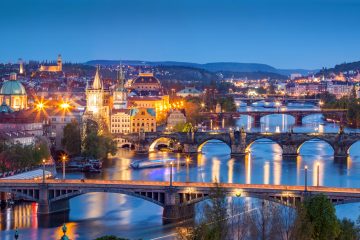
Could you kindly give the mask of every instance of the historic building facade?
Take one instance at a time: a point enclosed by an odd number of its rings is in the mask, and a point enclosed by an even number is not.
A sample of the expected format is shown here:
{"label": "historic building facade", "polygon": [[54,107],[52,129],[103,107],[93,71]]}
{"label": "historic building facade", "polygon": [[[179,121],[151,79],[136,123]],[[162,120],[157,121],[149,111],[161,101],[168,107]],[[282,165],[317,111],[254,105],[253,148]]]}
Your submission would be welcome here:
{"label": "historic building facade", "polygon": [[39,71],[44,72],[61,72],[62,70],[62,58],[60,54],[59,53],[57,60],[57,65],[41,65],[39,69]]}
{"label": "historic building facade", "polygon": [[5,102],[10,108],[16,111],[26,109],[27,107],[27,94],[25,89],[23,85],[18,81],[16,77],[16,73],[12,73],[10,76],[10,80],[4,82],[0,90],[0,101],[1,103]]}

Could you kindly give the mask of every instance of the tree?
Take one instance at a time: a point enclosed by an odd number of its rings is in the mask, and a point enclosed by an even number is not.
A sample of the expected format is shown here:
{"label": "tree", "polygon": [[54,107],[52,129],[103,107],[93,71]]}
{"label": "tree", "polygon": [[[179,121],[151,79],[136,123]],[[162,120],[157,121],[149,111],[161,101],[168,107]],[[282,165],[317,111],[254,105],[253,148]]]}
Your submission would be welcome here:
{"label": "tree", "polygon": [[81,151],[81,140],[80,129],[79,125],[77,121],[71,121],[73,122],[67,124],[64,128],[63,130],[63,134],[62,145],[67,152],[71,155],[79,155]]}
{"label": "tree", "polygon": [[360,230],[359,226],[356,226],[354,222],[349,219],[345,218],[343,220],[339,221],[340,227],[340,233],[337,239],[338,240],[356,240],[360,239]]}
{"label": "tree", "polygon": [[108,154],[115,155],[117,150],[116,144],[113,140],[111,135],[107,134],[101,135],[94,131],[89,131],[84,140],[84,148],[83,153],[85,156],[97,158],[107,158]]}
{"label": "tree", "polygon": [[340,227],[335,213],[335,209],[331,202],[327,198],[325,195],[320,194],[310,198],[305,201],[304,205],[306,213],[306,220],[310,222],[313,227],[312,239],[317,240],[328,240],[335,239],[339,236],[340,232]]}

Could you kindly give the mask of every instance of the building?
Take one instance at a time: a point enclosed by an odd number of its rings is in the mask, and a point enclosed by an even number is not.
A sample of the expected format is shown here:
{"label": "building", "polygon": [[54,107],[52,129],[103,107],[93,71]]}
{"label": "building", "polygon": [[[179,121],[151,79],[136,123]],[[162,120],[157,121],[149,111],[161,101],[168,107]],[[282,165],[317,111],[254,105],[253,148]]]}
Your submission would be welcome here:
{"label": "building", "polygon": [[27,108],[27,95],[26,91],[24,87],[20,82],[21,81],[17,80],[16,73],[12,73],[11,75],[10,73],[10,80],[4,82],[0,90],[0,101],[1,103],[5,102],[10,108],[16,111],[22,110]]}
{"label": "building", "polygon": [[73,121],[77,121],[80,125],[82,117],[82,112],[77,110],[63,110],[59,111],[55,109],[51,109],[47,111],[48,117],[48,122],[47,122],[45,131],[47,136],[50,140],[53,148],[56,150],[63,149],[61,142],[62,142],[63,136],[63,130],[65,126]]}
{"label": "building", "polygon": [[186,117],[183,111],[177,110],[173,110],[168,114],[167,121],[167,127],[171,129],[172,128],[179,124],[186,123]]}
{"label": "building", "polygon": [[188,97],[192,96],[193,97],[197,97],[203,94],[202,93],[202,92],[198,90],[194,87],[186,87],[182,90],[177,92],[176,95],[180,97]]}
{"label": "building", "polygon": [[35,143],[35,136],[24,131],[7,131],[1,132],[0,130],[0,137],[1,141],[4,141],[9,144],[21,144],[25,146],[31,145]]}
{"label": "building", "polygon": [[62,58],[60,54],[59,53],[57,60],[57,65],[51,65],[47,66],[45,65],[41,65],[39,71],[44,72],[61,72],[62,70]]}
{"label": "building", "polygon": [[93,83],[91,87],[87,85],[86,90],[86,105],[85,112],[83,116],[83,121],[87,121],[85,120],[89,119],[94,121],[98,124],[100,131],[104,131],[109,130],[110,119],[110,91],[104,87],[99,75],[99,68],[97,68]]}
{"label": "building", "polygon": [[120,137],[121,135],[122,134],[131,132],[130,123],[130,110],[128,109],[113,109],[111,113],[110,122],[110,131],[113,136],[114,136],[114,140],[117,144],[118,147],[123,147],[126,145],[130,147],[131,143],[124,139]]}
{"label": "building", "polygon": [[130,85],[129,88],[131,91],[135,91],[136,95],[141,96],[156,96],[163,95],[163,90],[161,84],[159,80],[153,76],[153,73],[140,73],[136,78],[131,81],[129,85]]}
{"label": "building", "polygon": [[131,132],[156,132],[156,114],[155,109],[151,108],[135,108],[130,110],[130,116]]}
{"label": "building", "polygon": [[23,61],[20,57],[19,62],[19,74],[24,74],[24,70]]}
{"label": "building", "polygon": [[337,97],[335,98],[340,98],[345,96],[349,96],[354,85],[348,82],[340,81],[329,81],[327,85],[327,91],[331,94],[333,94]]}

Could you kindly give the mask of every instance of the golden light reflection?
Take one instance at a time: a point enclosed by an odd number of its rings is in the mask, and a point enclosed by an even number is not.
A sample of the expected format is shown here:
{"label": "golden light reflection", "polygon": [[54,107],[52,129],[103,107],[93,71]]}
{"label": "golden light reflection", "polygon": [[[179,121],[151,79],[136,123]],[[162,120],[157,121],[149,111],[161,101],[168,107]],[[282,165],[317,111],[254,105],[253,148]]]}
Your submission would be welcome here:
{"label": "golden light reflection", "polygon": [[302,158],[299,154],[296,159],[296,168],[297,184],[300,184],[301,180],[300,175],[301,177],[302,165]]}
{"label": "golden light reflection", "polygon": [[218,158],[214,158],[213,161],[211,173],[212,177],[212,181],[215,182],[215,181],[219,182],[220,180],[220,160]]}
{"label": "golden light reflection", "polygon": [[228,164],[228,181],[229,183],[233,183],[233,179],[234,163],[234,159],[232,159],[228,162],[227,166]]}
{"label": "golden light reflection", "polygon": [[[318,180],[319,182],[319,186],[321,186],[325,183],[323,182],[324,172],[324,164],[322,162],[318,161],[314,161],[312,165],[312,178],[313,182],[312,184],[313,186],[317,186]],[[319,179],[318,178],[319,176]]]}
{"label": "golden light reflection", "polygon": [[263,180],[264,184],[269,184],[270,178],[270,164],[269,162],[265,162],[264,167],[264,175],[263,179],[264,178]]}
{"label": "golden light reflection", "polygon": [[[66,223],[66,225],[67,229],[66,234],[69,238],[70,239],[76,239],[77,234],[76,236],[77,223],[73,222],[68,222],[70,223]],[[61,239],[62,235],[63,237],[63,233],[62,229],[63,225],[57,227],[55,231],[55,239]]]}
{"label": "golden light reflection", "polygon": [[250,184],[251,182],[251,154],[247,154],[245,157],[245,177],[246,175],[245,182],[246,184]]}

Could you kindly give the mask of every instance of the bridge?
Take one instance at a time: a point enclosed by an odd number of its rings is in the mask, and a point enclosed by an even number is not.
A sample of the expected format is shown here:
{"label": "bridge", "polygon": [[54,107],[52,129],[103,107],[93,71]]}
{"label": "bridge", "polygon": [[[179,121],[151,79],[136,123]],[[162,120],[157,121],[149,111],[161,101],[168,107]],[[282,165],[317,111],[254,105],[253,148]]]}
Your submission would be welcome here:
{"label": "bridge", "polygon": [[314,114],[324,114],[330,118],[339,119],[342,124],[346,119],[347,109],[329,109],[307,110],[291,110],[283,109],[279,108],[278,110],[274,111],[250,111],[228,112],[223,112],[219,113],[211,112],[202,112],[202,114],[207,116],[216,121],[225,118],[237,118],[244,115],[252,117],[256,126],[260,126],[260,122],[262,117],[270,115],[279,114],[283,114],[293,116],[297,125],[301,125],[304,117]]}
{"label": "bridge", "polygon": [[218,140],[227,144],[231,151],[231,155],[236,156],[243,156],[247,154],[252,144],[257,141],[263,139],[270,140],[278,144],[282,149],[283,158],[294,159],[298,156],[301,146],[306,142],[313,140],[321,140],[329,144],[334,149],[334,158],[339,161],[346,161],[350,147],[355,143],[360,140],[360,134],[352,133],[345,133],[341,132],[337,133],[255,133],[248,133],[243,130],[237,131],[231,130],[228,132],[191,132],[187,133],[179,132],[147,132],[124,134],[121,137],[132,143],[135,147],[136,153],[142,154],[151,152],[156,144],[161,140],[166,140],[171,141],[179,147],[183,153],[189,154],[201,152],[203,145],[210,140]]}
{"label": "bridge", "polygon": [[210,183],[188,182],[173,182],[171,186],[169,181],[135,181],[113,180],[87,180],[84,182],[80,180],[48,180],[44,183],[40,180],[0,180],[0,192],[4,192],[13,194],[22,199],[38,203],[37,214],[47,214],[69,210],[69,199],[91,192],[101,192],[125,194],[146,200],[163,207],[163,217],[164,223],[174,222],[194,216],[194,204],[207,199],[212,193],[214,188],[218,186],[222,188],[226,196],[243,197],[252,197],[272,201],[289,206],[293,206],[302,201],[307,195],[322,194],[326,195],[333,204],[342,204],[356,202],[360,202],[360,189],[356,188],[317,187],[311,186],[306,187],[302,186],[275,185],[259,184]]}
{"label": "bridge", "polygon": [[236,94],[227,94],[233,96],[236,101],[240,101],[245,103],[248,105],[252,104],[253,103],[261,101],[272,102],[279,102],[282,104],[286,104],[291,102],[302,103],[306,103],[319,104],[321,100],[322,99],[316,98],[318,99],[309,99],[294,97],[285,97],[281,95],[277,95],[265,97],[254,97],[240,96]]}

